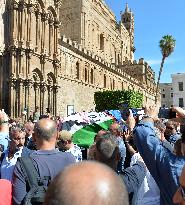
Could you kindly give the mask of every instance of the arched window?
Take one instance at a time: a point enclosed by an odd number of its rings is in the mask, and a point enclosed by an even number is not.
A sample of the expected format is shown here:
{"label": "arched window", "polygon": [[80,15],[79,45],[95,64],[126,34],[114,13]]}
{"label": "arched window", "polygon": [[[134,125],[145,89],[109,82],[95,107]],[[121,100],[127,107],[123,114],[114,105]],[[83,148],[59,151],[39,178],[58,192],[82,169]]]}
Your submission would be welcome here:
{"label": "arched window", "polygon": [[88,80],[87,69],[87,68],[85,68],[85,82],[89,81]]}
{"label": "arched window", "polygon": [[104,38],[103,34],[100,34],[100,50],[104,50]]}
{"label": "arched window", "polygon": [[79,79],[80,79],[80,73],[79,66],[79,62],[76,62],[76,78]]}
{"label": "arched window", "polygon": [[92,68],[91,70],[91,84],[95,83],[94,82],[94,72]]}
{"label": "arched window", "polygon": [[106,75],[104,73],[104,88],[106,88]]}
{"label": "arched window", "polygon": [[113,91],[115,88],[115,80],[113,78],[113,87],[112,85],[113,89],[112,87]]}

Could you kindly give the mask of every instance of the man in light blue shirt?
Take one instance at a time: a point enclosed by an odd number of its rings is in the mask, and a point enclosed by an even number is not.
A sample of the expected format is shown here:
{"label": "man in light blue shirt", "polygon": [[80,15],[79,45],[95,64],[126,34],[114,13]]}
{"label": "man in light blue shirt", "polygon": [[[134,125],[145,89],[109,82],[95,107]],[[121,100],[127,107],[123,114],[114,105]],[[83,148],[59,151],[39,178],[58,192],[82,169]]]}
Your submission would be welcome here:
{"label": "man in light blue shirt", "polygon": [[179,176],[185,163],[185,157],[179,157],[175,155],[170,151],[163,146],[161,141],[156,137],[154,126],[154,122],[157,120],[158,110],[157,106],[150,106],[145,109],[146,116],[136,127],[133,132],[134,134],[134,138],[137,148],[147,167],[151,174],[155,180],[160,190],[161,195],[160,196],[160,205],[174,205],[172,200],[173,196],[177,189],[179,185]]}
{"label": "man in light blue shirt", "polygon": [[7,114],[3,111],[5,110],[0,110],[0,151],[1,153],[5,151],[6,150],[8,146],[9,136],[9,130],[8,119],[9,121]]}

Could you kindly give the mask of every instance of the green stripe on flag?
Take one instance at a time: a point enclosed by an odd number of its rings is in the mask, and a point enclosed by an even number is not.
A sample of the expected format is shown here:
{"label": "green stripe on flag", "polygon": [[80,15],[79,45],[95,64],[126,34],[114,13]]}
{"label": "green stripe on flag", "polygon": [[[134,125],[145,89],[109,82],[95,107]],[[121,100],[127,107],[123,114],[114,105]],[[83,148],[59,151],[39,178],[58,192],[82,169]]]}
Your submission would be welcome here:
{"label": "green stripe on flag", "polygon": [[73,142],[81,147],[83,147],[87,148],[91,145],[93,144],[95,135],[101,130],[107,130],[109,127],[113,122],[113,120],[111,119],[106,121],[99,123],[101,124],[95,124],[88,125],[79,130],[73,134]]}

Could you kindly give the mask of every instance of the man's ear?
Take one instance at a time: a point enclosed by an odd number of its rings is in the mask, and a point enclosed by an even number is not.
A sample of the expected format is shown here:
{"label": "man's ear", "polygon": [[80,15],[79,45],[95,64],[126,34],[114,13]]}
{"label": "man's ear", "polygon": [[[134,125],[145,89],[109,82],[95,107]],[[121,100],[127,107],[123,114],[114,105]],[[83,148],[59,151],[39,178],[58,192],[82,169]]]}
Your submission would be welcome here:
{"label": "man's ear", "polygon": [[118,149],[116,155],[116,160],[119,161],[120,161],[121,157],[121,154]]}
{"label": "man's ear", "polygon": [[32,134],[32,139],[35,144],[36,141],[36,137],[34,131]]}
{"label": "man's ear", "polygon": [[98,152],[96,148],[95,149],[93,153],[93,156],[96,161],[98,161],[98,153],[96,152]]}

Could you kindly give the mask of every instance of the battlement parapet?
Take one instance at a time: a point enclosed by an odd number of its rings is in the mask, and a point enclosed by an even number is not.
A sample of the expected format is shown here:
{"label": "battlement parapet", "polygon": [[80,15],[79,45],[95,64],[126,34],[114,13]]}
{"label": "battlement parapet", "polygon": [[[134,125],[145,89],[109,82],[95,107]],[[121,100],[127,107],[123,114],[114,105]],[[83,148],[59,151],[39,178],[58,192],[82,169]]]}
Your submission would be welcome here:
{"label": "battlement parapet", "polygon": [[114,72],[119,73],[119,75],[121,75],[130,80],[139,83],[139,81],[143,81],[144,79],[144,76],[146,76],[145,79],[146,79],[152,82],[153,80],[154,82],[154,76],[155,74],[151,68],[148,64],[144,59],[145,58],[140,58],[137,62],[136,60],[132,61],[127,59],[119,65],[112,64],[108,63],[105,59],[101,58],[100,56],[96,54],[79,44],[75,41],[73,41],[69,38],[64,37],[66,36],[61,36],[60,46],[61,45],[65,47],[66,47],[80,55],[93,61],[107,69],[111,70]]}

